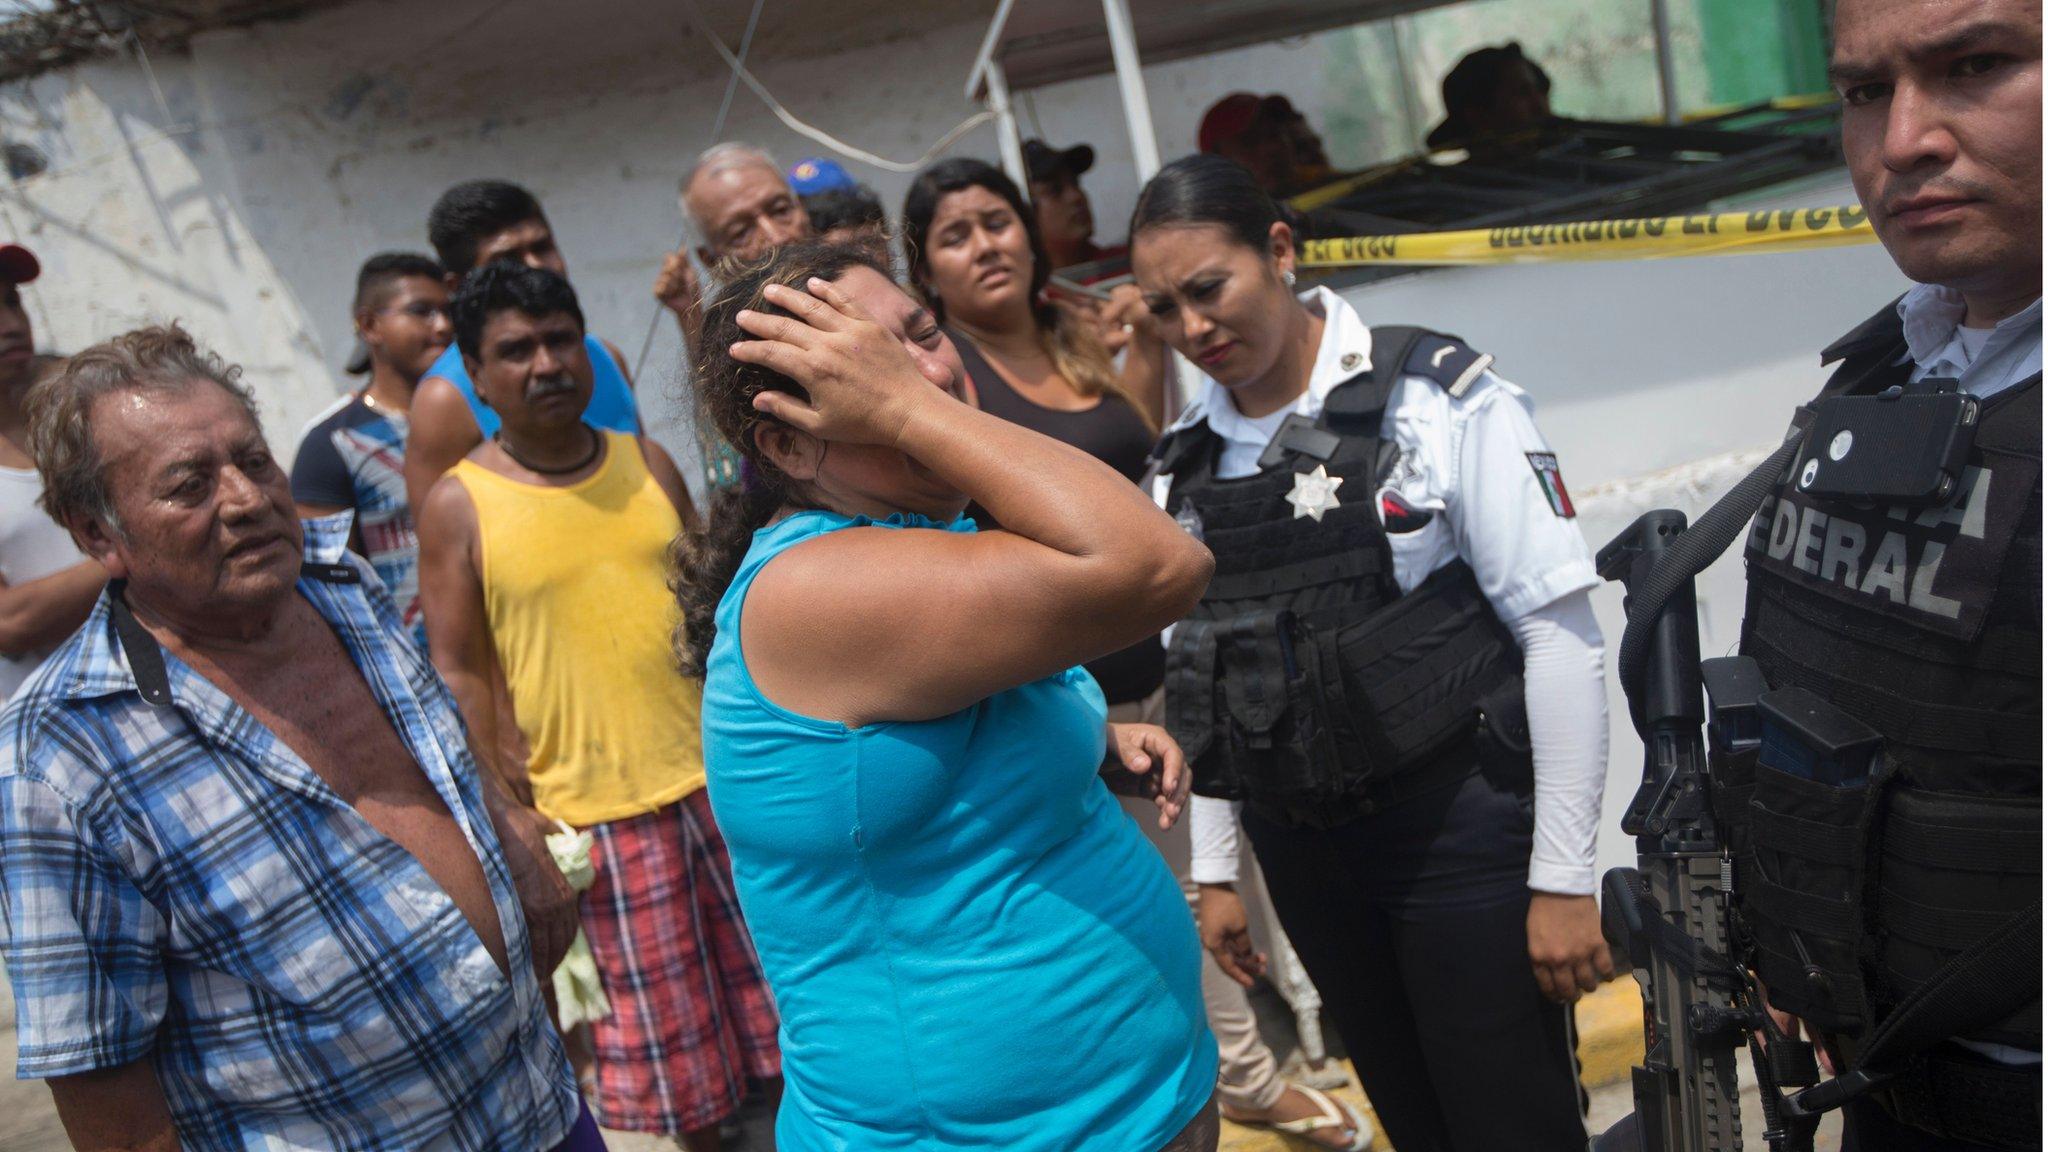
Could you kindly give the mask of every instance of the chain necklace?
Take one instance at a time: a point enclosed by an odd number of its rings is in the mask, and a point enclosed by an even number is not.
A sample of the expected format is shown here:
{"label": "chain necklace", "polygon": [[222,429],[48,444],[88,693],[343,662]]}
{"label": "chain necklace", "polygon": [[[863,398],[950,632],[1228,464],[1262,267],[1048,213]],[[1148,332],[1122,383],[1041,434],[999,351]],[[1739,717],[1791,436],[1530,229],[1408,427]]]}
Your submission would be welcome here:
{"label": "chain necklace", "polygon": [[494,435],[494,440],[505,454],[521,467],[538,474],[553,476],[574,473],[590,466],[597,458],[603,446],[603,437],[587,425],[581,425],[591,439],[590,450],[578,461],[565,467],[549,468],[531,462],[515,451],[503,435],[502,430]]}

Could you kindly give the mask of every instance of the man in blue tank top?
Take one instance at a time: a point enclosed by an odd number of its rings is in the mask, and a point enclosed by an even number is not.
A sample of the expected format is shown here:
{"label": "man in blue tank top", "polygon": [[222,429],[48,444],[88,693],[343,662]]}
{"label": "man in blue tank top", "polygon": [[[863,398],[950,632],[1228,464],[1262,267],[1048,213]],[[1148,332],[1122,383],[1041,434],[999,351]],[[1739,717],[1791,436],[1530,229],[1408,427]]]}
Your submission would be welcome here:
{"label": "man in blue tank top", "polygon": [[[427,231],[453,290],[472,269],[492,262],[511,261],[566,276],[566,264],[539,201],[525,189],[503,181],[477,180],[457,184],[443,193],[430,212]],[[409,507],[418,507],[438,479],[499,427],[499,419],[480,398],[453,344],[423,377],[413,399],[404,468]],[[642,427],[623,357],[614,346],[593,336],[585,337],[595,377],[594,388],[584,419],[595,427],[638,434]]]}

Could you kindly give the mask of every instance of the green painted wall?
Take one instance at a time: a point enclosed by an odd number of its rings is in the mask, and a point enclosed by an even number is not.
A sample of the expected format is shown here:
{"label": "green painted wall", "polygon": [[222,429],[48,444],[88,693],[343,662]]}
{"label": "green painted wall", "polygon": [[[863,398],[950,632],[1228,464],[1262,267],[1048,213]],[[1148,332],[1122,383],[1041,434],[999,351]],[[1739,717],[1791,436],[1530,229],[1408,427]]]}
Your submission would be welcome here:
{"label": "green painted wall", "polygon": [[[1305,102],[1339,164],[1364,165],[1414,153],[1422,137],[1441,117],[1440,79],[1466,51],[1515,39],[1553,78],[1553,106],[1564,115],[1617,120],[1655,117],[1660,109],[1650,0],[1473,0],[1465,3],[1316,36],[1325,84]],[[1680,102],[1687,110],[1824,89],[1825,27],[1821,0],[1671,0],[1672,36]]]}
{"label": "green painted wall", "polygon": [[1825,35],[1820,0],[1696,0],[1700,20],[1711,99],[1716,103],[1745,103],[1782,95],[1821,91],[1825,86]]}

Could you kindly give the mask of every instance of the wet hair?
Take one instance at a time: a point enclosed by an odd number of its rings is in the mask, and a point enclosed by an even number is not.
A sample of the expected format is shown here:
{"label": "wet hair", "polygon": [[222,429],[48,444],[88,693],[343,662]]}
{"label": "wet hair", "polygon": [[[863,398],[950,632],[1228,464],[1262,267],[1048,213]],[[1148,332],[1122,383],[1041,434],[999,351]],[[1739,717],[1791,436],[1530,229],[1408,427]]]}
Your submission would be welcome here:
{"label": "wet hair", "polygon": [[952,158],[933,164],[917,176],[906,195],[902,216],[903,243],[911,282],[938,320],[946,322],[944,302],[928,284],[927,241],[938,207],[947,195],[977,187],[990,191],[1008,204],[1027,236],[1033,263],[1028,290],[1033,320],[1041,346],[1059,372],[1083,397],[1111,393],[1124,398],[1149,426],[1153,416],[1126,394],[1110,355],[1095,333],[1043,297],[1053,269],[1034,211],[1016,185],[1004,172],[982,161],[969,158]]}
{"label": "wet hair", "polygon": [[358,272],[352,310],[357,314],[385,306],[398,282],[406,278],[421,277],[440,283],[446,277],[443,266],[427,256],[408,252],[384,252],[372,256],[363,263]]}
{"label": "wet hair", "polygon": [[189,334],[176,323],[133,330],[73,354],[60,370],[36,382],[26,397],[30,452],[44,484],[38,503],[52,519],[68,528],[93,519],[117,535],[121,530],[91,427],[92,411],[100,398],[126,392],[184,394],[205,381],[226,391],[261,428],[253,392],[240,381],[240,368],[226,364],[218,355],[199,347]]}
{"label": "wet hair", "polygon": [[1213,154],[1198,154],[1181,158],[1160,169],[1141,189],[1129,226],[1133,242],[1141,232],[1168,226],[1219,226],[1237,242],[1261,251],[1267,247],[1274,222],[1294,223],[1248,171],[1235,162]]}
{"label": "wet hair", "polygon": [[587,327],[575,292],[566,279],[551,271],[505,261],[492,263],[469,273],[450,301],[449,309],[460,353],[473,360],[481,360],[481,339],[490,316],[512,309],[535,319],[564,312],[574,317],[580,330]]}
{"label": "wet hair", "polygon": [[816,234],[822,234],[836,229],[871,227],[887,230],[888,222],[885,208],[876,193],[865,184],[849,187],[840,187],[800,197]]}
{"label": "wet hair", "polygon": [[496,180],[476,180],[460,183],[445,191],[430,210],[427,227],[430,242],[447,272],[466,276],[475,266],[479,247],[485,239],[528,221],[547,219],[539,202],[529,191],[508,182]]}
{"label": "wet hair", "polygon": [[729,350],[733,343],[756,338],[738,325],[737,313],[746,310],[786,316],[790,313],[763,300],[763,291],[773,283],[801,289],[814,277],[833,283],[855,268],[867,268],[887,278],[890,273],[858,245],[835,245],[813,240],[788,244],[755,262],[740,266],[705,310],[702,332],[693,356],[698,422],[707,422],[742,457],[740,484],[713,492],[704,529],[683,532],[672,547],[670,586],[682,611],[674,642],[679,666],[686,675],[703,677],[714,633],[716,610],[757,532],[781,507],[805,505],[806,495],[760,450],[754,431],[771,418],[753,409],[753,396],[768,390],[808,396],[800,384],[767,367],[732,359]]}

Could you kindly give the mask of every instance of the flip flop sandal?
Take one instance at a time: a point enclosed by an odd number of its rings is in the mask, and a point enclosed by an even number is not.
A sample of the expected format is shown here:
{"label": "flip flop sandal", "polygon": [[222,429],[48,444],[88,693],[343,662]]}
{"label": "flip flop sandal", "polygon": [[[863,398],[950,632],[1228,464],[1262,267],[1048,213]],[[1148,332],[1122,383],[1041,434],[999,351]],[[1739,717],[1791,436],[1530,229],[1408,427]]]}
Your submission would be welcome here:
{"label": "flip flop sandal", "polygon": [[1330,1147],[1319,1141],[1313,1141],[1311,1134],[1331,1129],[1351,1129],[1355,1134],[1352,1143],[1340,1147],[1339,1152],[1367,1152],[1374,1143],[1374,1130],[1358,1111],[1343,1100],[1334,1098],[1320,1090],[1298,1082],[1288,1082],[1290,1087],[1306,1096],[1318,1106],[1323,1115],[1288,1121],[1264,1122],[1231,1119],[1232,1123],[1310,1139],[1318,1147]]}

